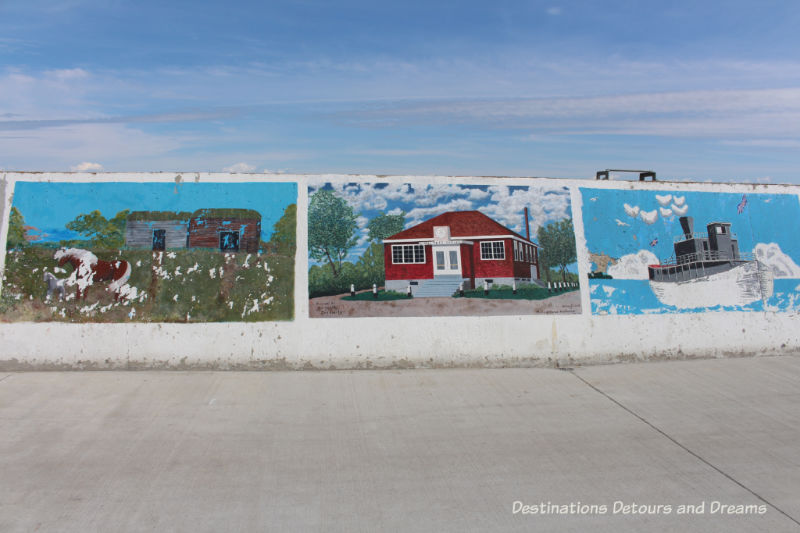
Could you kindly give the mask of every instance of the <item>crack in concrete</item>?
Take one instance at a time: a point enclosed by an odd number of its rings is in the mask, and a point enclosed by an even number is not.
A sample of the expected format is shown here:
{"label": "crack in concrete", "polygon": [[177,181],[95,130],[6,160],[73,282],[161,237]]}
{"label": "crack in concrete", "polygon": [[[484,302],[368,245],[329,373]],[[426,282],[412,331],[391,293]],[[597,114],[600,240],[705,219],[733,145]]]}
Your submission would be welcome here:
{"label": "crack in concrete", "polygon": [[686,446],[657,426],[652,423],[642,416],[593,384],[581,376],[572,369],[568,371],[586,385],[612,402],[642,422],[685,451],[729,480],[754,496],[758,499],[774,509],[799,526],[800,522],[795,518],[762,496],[754,490],[742,483],[726,472]]}

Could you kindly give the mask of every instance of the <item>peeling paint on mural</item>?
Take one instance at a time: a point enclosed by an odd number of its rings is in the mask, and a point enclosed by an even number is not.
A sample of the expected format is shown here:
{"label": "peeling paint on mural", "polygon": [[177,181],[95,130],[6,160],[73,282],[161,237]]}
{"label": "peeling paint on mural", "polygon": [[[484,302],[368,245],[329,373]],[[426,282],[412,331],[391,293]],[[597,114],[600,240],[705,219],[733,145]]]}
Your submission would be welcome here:
{"label": "peeling paint on mural", "polygon": [[309,187],[308,229],[310,317],[521,315],[539,313],[580,313],[580,301],[569,191],[566,187],[429,184],[353,183],[337,184],[325,183]]}
{"label": "peeling paint on mural", "polygon": [[293,315],[297,185],[293,183],[111,183],[17,182],[10,215],[0,307],[0,321],[139,322],[193,322],[291,320]]}
{"label": "peeling paint on mural", "polygon": [[713,193],[707,192],[656,193],[651,191],[604,190],[581,188],[583,220],[589,260],[591,305],[593,314],[629,314],[716,311],[795,311],[800,309],[800,244],[794,223],[782,222],[800,220],[800,205],[796,195]]}

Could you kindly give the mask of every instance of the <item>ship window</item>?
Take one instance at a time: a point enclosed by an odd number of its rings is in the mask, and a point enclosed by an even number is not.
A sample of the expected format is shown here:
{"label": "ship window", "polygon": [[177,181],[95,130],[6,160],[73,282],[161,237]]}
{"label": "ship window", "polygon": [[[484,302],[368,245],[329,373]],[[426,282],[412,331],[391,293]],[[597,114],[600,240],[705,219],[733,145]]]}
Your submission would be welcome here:
{"label": "ship window", "polygon": [[708,246],[708,242],[706,241],[703,242],[703,247],[704,251],[708,251],[709,247]]}

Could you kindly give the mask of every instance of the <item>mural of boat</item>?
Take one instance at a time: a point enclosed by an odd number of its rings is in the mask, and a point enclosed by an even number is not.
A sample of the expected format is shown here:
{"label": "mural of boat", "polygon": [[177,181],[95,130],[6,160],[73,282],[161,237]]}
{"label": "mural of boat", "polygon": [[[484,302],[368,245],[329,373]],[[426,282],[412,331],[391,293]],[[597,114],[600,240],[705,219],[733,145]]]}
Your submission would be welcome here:
{"label": "mural of boat", "polygon": [[738,241],[731,232],[731,222],[712,222],[707,225],[707,234],[693,232],[693,217],[679,217],[683,234],[674,240],[674,256],[658,265],[649,265],[648,272],[651,288],[661,303],[681,308],[698,308],[720,306],[742,306],[758,300],[766,301],[773,293],[773,276],[771,270],[760,263],[752,254],[739,252]]}

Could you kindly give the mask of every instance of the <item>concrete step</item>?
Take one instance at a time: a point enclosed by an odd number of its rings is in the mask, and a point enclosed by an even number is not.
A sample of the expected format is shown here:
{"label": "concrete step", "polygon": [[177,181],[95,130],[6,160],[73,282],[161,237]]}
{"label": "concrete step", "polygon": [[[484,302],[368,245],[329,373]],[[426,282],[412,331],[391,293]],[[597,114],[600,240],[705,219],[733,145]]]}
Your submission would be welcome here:
{"label": "concrete step", "polygon": [[442,276],[423,282],[415,292],[414,297],[450,297],[457,291],[463,279],[457,276]]}

